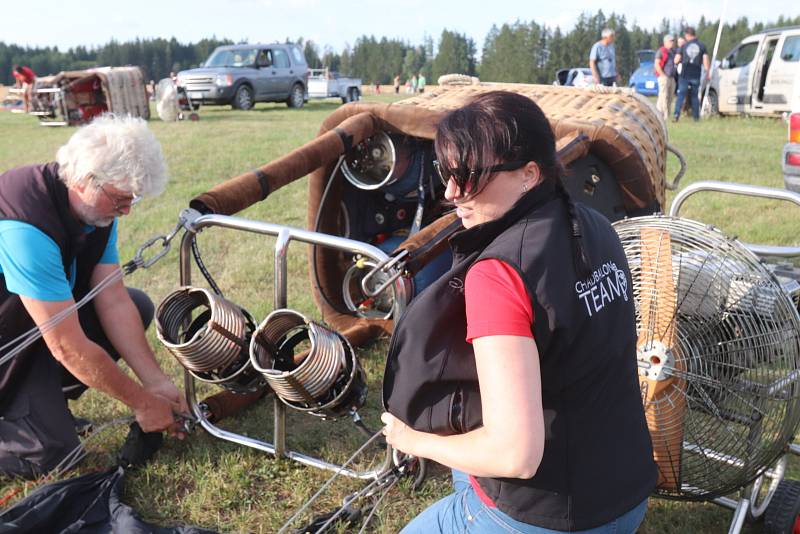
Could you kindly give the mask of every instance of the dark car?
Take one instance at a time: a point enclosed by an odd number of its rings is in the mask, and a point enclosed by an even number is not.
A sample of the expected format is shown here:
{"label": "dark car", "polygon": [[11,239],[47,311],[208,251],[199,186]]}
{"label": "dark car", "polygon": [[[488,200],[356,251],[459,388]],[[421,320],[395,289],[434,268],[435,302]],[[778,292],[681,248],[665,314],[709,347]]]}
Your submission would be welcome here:
{"label": "dark car", "polygon": [[213,51],[202,67],[179,72],[177,83],[184,88],[194,104],[204,104],[231,105],[235,109],[249,110],[258,102],[285,102],[289,107],[300,108],[307,100],[307,86],[309,71],[302,51],[295,44],[274,43],[270,44],[249,44],[220,46]]}
{"label": "dark car", "polygon": [[639,66],[630,77],[629,86],[637,92],[646,96],[657,96],[658,92],[658,87],[657,76],[654,69],[655,50],[641,50],[637,52],[639,59]]}

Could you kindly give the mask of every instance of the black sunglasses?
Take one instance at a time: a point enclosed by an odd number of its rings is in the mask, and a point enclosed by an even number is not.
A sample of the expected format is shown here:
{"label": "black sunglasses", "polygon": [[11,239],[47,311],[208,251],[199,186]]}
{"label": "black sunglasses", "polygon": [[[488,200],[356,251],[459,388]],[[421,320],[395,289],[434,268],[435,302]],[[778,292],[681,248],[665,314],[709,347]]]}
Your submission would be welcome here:
{"label": "black sunglasses", "polygon": [[[455,170],[447,168],[437,160],[433,160],[433,166],[445,188],[446,188],[451,177],[455,182],[460,194],[473,194],[465,190],[466,185],[477,176],[485,174],[491,175],[499,172],[516,170],[526,165],[530,161],[517,160],[495,165],[489,167],[473,169],[469,169],[466,175],[460,174]],[[489,180],[483,185],[484,189]],[[479,194],[483,188],[475,194]]]}

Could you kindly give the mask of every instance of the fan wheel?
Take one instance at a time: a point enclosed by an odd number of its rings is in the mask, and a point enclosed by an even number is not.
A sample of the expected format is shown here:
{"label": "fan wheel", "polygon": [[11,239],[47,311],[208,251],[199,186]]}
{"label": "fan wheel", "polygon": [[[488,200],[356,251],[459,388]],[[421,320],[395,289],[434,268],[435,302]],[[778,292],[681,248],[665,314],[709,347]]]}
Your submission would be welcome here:
{"label": "fan wheel", "polygon": [[782,480],[779,484],[773,497],[765,513],[764,534],[800,534],[800,481],[790,480]]}

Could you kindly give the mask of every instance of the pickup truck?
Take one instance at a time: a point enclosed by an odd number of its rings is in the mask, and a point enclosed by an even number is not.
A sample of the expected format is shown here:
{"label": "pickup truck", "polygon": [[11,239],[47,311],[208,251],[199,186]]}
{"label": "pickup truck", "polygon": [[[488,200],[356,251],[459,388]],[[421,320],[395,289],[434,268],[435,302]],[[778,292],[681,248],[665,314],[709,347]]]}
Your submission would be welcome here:
{"label": "pickup truck", "polygon": [[309,98],[341,98],[342,102],[346,103],[359,100],[361,93],[361,79],[343,77],[337,72],[325,68],[323,69],[311,69],[308,81],[308,92]]}
{"label": "pickup truck", "polygon": [[178,72],[177,84],[185,89],[194,106],[201,104],[231,105],[234,109],[249,110],[258,102],[284,102],[291,108],[301,108],[307,100],[307,87],[309,72],[302,50],[294,44],[275,43],[271,44],[249,44],[220,46],[213,51],[202,67]]}

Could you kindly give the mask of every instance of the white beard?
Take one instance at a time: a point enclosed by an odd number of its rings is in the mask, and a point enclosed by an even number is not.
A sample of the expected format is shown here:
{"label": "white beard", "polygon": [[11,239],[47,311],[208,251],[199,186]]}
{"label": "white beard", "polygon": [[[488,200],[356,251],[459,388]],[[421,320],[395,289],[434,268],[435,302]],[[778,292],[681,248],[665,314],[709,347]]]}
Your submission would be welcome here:
{"label": "white beard", "polygon": [[98,214],[96,209],[92,206],[79,201],[73,206],[79,218],[83,223],[98,227],[106,227],[112,224],[115,218],[116,217],[103,217]]}

